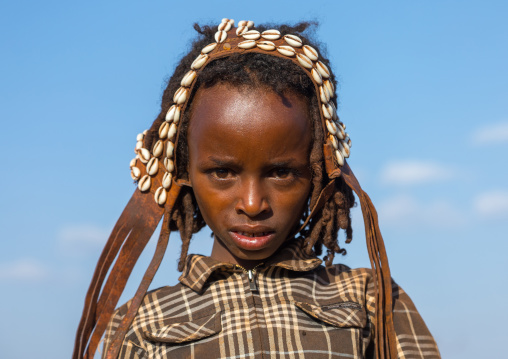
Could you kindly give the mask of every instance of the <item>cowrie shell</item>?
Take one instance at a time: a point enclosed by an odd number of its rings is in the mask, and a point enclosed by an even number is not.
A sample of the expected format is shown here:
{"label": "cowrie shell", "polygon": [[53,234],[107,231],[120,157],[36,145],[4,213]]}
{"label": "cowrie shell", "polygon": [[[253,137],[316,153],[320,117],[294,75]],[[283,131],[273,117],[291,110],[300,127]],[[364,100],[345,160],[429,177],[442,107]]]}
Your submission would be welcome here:
{"label": "cowrie shell", "polygon": [[231,24],[228,20],[227,22],[223,22],[218,26],[218,30],[220,31],[224,31],[226,32],[230,30],[231,28]]}
{"label": "cowrie shell", "polygon": [[134,167],[136,164],[136,162],[137,158],[133,158],[130,162],[130,168]]}
{"label": "cowrie shell", "polygon": [[174,122],[175,124],[179,122],[181,111],[181,107],[176,105],[173,105],[168,111],[166,115],[165,120],[168,122]]}
{"label": "cowrie shell", "polygon": [[327,106],[327,104],[322,104],[322,108],[323,116],[327,119],[329,120],[332,119],[332,114]]}
{"label": "cowrie shell", "polygon": [[154,176],[158,171],[158,159],[153,157],[154,158],[151,158],[146,167],[147,172],[150,176]]}
{"label": "cowrie shell", "polygon": [[174,149],[174,143],[168,141],[166,145],[166,157],[171,158],[173,157]]}
{"label": "cowrie shell", "polygon": [[343,125],[338,124],[337,127],[339,132],[341,132],[341,133],[344,138],[348,137],[348,135],[344,130],[342,126]]}
{"label": "cowrie shell", "polygon": [[167,199],[167,194],[165,189],[161,187],[159,187],[156,191],[154,195],[154,198],[157,204],[162,205],[164,205]]}
{"label": "cowrie shell", "polygon": [[188,87],[190,87],[197,75],[196,71],[192,70],[186,73],[186,75],[182,78],[181,82],[181,86]]}
{"label": "cowrie shell", "polygon": [[240,48],[245,49],[250,49],[256,46],[256,41],[252,40],[246,40],[241,42],[236,45]]}
{"label": "cowrie shell", "polygon": [[174,168],[174,163],[171,159],[167,158],[165,158],[164,161],[164,166],[168,172],[173,172]]}
{"label": "cowrie shell", "polygon": [[337,127],[337,134],[335,135],[339,140],[343,140],[346,135],[344,131],[340,125],[338,126]]}
{"label": "cowrie shell", "polygon": [[239,36],[240,36],[245,33],[249,29],[245,26],[240,26],[240,24],[236,31],[236,35]]}
{"label": "cowrie shell", "polygon": [[227,33],[224,31],[220,30],[215,33],[215,39],[217,43],[221,43],[226,40],[227,37]]}
{"label": "cowrie shell", "polygon": [[144,134],[140,133],[139,133],[136,138],[137,141],[142,141],[144,138]]}
{"label": "cowrie shell", "polygon": [[318,59],[318,52],[312,47],[308,45],[304,45],[303,48],[303,50],[306,56],[310,58],[313,61],[317,61]]}
{"label": "cowrie shell", "polygon": [[332,118],[333,119],[337,117],[336,112],[336,110],[333,104],[333,103],[330,102],[326,104],[327,108],[329,113],[331,114]]}
{"label": "cowrie shell", "polygon": [[342,141],[339,143],[341,143],[344,149],[345,154],[345,158],[349,158],[350,154],[350,148],[347,142],[346,141]]}
{"label": "cowrie shell", "polygon": [[274,43],[270,41],[259,41],[257,44],[258,48],[259,48],[266,51],[271,51],[275,49],[276,47]]}
{"label": "cowrie shell", "polygon": [[145,175],[139,180],[138,184],[138,188],[141,192],[145,192],[149,190],[151,185],[151,179],[149,175]]}
{"label": "cowrie shell", "polygon": [[140,140],[136,142],[135,151],[137,151],[143,147],[143,142],[144,141]]}
{"label": "cowrie shell", "polygon": [[145,130],[141,133],[146,136],[146,135],[148,131],[149,130]]}
{"label": "cowrie shell", "polygon": [[175,112],[177,107],[176,105],[172,105],[166,114],[165,119],[165,121],[170,122],[172,122],[174,117]]}
{"label": "cowrie shell", "polygon": [[221,21],[221,23],[224,23],[229,22],[229,18],[223,18]]}
{"label": "cowrie shell", "polygon": [[322,83],[322,79],[320,74],[314,67],[311,71],[311,75],[315,82],[319,85],[323,84]]}
{"label": "cowrie shell", "polygon": [[175,110],[174,116],[173,119],[173,123],[177,124],[179,121],[181,113],[181,108],[182,107],[178,106],[177,107]]}
{"label": "cowrie shell", "polygon": [[330,134],[335,135],[337,133],[337,129],[335,125],[332,121],[328,120],[326,120],[326,126]]}
{"label": "cowrie shell", "polygon": [[167,122],[163,122],[160,127],[159,130],[159,138],[164,139],[167,137],[168,132],[170,124]]}
{"label": "cowrie shell", "polygon": [[300,64],[304,67],[310,69],[313,67],[312,61],[307,56],[303,54],[297,53],[296,56],[297,59]]}
{"label": "cowrie shell", "polygon": [[171,186],[172,178],[172,174],[168,172],[164,174],[162,181],[162,185],[165,189],[169,189]]}
{"label": "cowrie shell", "polygon": [[254,22],[252,21],[247,21],[246,27],[247,26],[249,28],[253,27],[254,26]]}
{"label": "cowrie shell", "polygon": [[303,43],[301,39],[297,36],[288,34],[284,36],[284,40],[291,46],[296,47],[301,47]]}
{"label": "cowrie shell", "polygon": [[329,97],[332,98],[333,98],[335,93],[334,92],[334,87],[331,81],[329,80],[325,80],[323,83],[329,94]]}
{"label": "cowrie shell", "polygon": [[139,168],[137,167],[132,167],[131,170],[131,176],[133,180],[138,180],[141,174],[141,172]]}
{"label": "cowrie shell", "polygon": [[345,133],[340,125],[339,126],[335,126],[337,127],[337,131],[336,135],[339,140],[343,140],[345,137]]}
{"label": "cowrie shell", "polygon": [[336,158],[339,165],[342,166],[344,165],[344,158],[342,154],[339,150],[336,150],[335,153]]}
{"label": "cowrie shell", "polygon": [[207,45],[201,50],[202,55],[203,54],[207,54],[215,49],[217,45],[217,43],[211,43]]}
{"label": "cowrie shell", "polygon": [[172,142],[175,136],[177,131],[177,127],[175,123],[172,123],[169,128],[168,133],[168,139]]}
{"label": "cowrie shell", "polygon": [[350,152],[349,146],[344,141],[340,141],[338,150],[340,151],[344,158],[349,158]]}
{"label": "cowrie shell", "polygon": [[345,159],[346,157],[346,153],[345,153],[342,141],[339,142],[338,150],[342,155]]}
{"label": "cowrie shell", "polygon": [[249,40],[255,40],[259,39],[261,35],[260,35],[259,31],[255,30],[248,30],[242,34],[243,38]]}
{"label": "cowrie shell", "polygon": [[328,102],[330,98],[329,97],[328,91],[322,86],[320,86],[319,89],[320,98],[323,103],[327,103]]}
{"label": "cowrie shell", "polygon": [[352,147],[352,143],[350,138],[347,138],[347,143],[350,148]]}
{"label": "cowrie shell", "polygon": [[229,23],[233,26],[235,22],[234,19],[229,19]]}
{"label": "cowrie shell", "polygon": [[177,104],[183,104],[187,99],[188,90],[186,88],[182,87],[180,87],[176,92],[174,96],[173,101]]}
{"label": "cowrie shell", "polygon": [[270,29],[270,30],[263,31],[261,34],[262,37],[267,40],[276,40],[280,38],[280,33],[279,31],[274,29]]}
{"label": "cowrie shell", "polygon": [[196,70],[201,68],[204,65],[208,58],[208,55],[206,54],[200,54],[193,62],[191,65],[191,69],[192,69]]}
{"label": "cowrie shell", "polygon": [[150,152],[146,149],[145,148],[141,148],[138,152],[140,161],[145,164],[149,161],[150,157]]}
{"label": "cowrie shell", "polygon": [[153,154],[155,157],[159,157],[163,152],[164,146],[163,141],[159,140],[158,140],[154,146],[153,150]]}
{"label": "cowrie shell", "polygon": [[323,78],[329,78],[330,76],[330,72],[328,68],[325,64],[320,61],[319,60],[316,64],[316,67],[319,72]]}
{"label": "cowrie shell", "polygon": [[242,20],[238,22],[238,27],[242,27],[247,26],[248,21]]}
{"label": "cowrie shell", "polygon": [[329,102],[329,104],[331,107],[333,111],[333,119],[337,121],[339,120],[338,117],[336,108],[334,104],[332,103],[334,102]]}
{"label": "cowrie shell", "polygon": [[332,135],[329,135],[329,138],[331,142],[334,149],[337,150],[338,148],[338,141],[336,137]]}
{"label": "cowrie shell", "polygon": [[290,46],[287,46],[283,45],[278,47],[277,46],[277,51],[283,55],[286,56],[291,57],[295,55],[296,53],[295,49]]}

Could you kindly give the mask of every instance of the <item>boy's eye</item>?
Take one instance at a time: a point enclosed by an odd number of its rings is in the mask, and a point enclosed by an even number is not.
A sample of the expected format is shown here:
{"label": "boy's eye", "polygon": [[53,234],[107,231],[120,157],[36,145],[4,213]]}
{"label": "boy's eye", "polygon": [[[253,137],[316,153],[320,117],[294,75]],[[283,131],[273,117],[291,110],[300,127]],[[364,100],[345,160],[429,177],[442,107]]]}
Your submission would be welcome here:
{"label": "boy's eye", "polygon": [[215,177],[220,179],[224,179],[228,178],[231,173],[230,172],[228,169],[220,168],[216,169],[211,170],[211,174]]}
{"label": "boy's eye", "polygon": [[281,179],[286,179],[292,175],[293,173],[290,169],[286,168],[278,168],[273,171],[274,178],[275,177]]}

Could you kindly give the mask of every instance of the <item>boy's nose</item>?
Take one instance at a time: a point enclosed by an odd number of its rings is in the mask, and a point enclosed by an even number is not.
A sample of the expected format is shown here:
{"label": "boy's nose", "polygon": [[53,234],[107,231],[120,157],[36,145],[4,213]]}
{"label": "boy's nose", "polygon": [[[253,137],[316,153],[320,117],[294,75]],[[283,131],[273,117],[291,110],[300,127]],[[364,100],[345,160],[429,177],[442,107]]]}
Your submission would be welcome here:
{"label": "boy's nose", "polygon": [[250,217],[254,217],[262,213],[266,213],[270,210],[270,206],[265,192],[262,187],[263,187],[258,181],[250,180],[245,183],[244,185],[239,188],[239,193],[237,201],[235,207],[236,212],[240,214],[243,213]]}

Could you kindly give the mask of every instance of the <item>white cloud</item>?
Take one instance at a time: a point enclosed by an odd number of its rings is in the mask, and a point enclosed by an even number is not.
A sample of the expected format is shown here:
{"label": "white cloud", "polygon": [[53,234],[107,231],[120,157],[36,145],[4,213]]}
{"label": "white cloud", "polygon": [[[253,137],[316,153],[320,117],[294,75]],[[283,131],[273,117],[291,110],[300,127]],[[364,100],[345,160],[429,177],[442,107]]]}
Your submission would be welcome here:
{"label": "white cloud", "polygon": [[475,198],[474,204],[474,208],[476,212],[482,215],[496,218],[503,217],[508,217],[508,190],[497,190],[483,193],[479,195]]}
{"label": "white cloud", "polygon": [[438,200],[425,203],[421,203],[411,196],[407,195],[398,195],[377,205],[380,219],[380,223],[397,227],[419,227],[424,226],[428,228],[448,228],[457,226],[465,223],[466,219],[466,214],[450,202],[443,200]]}
{"label": "white cloud", "polygon": [[485,145],[503,143],[508,143],[508,122],[499,122],[501,123],[491,124],[486,126],[476,131],[473,135],[473,141],[478,145]]}
{"label": "white cloud", "polygon": [[454,177],[455,171],[446,166],[430,161],[425,161],[408,160],[404,161],[393,161],[388,163],[381,172],[381,179],[383,183],[397,185],[415,185],[434,182],[438,182],[450,179]]}
{"label": "white cloud", "polygon": [[0,280],[12,280],[33,281],[37,281],[42,280],[47,278],[49,274],[49,270],[47,266],[42,263],[32,259],[25,258],[13,262],[0,264]]}
{"label": "white cloud", "polygon": [[69,225],[61,228],[58,234],[59,241],[63,248],[68,249],[73,249],[76,251],[99,248],[105,244],[109,236],[111,229],[107,229],[91,224],[80,224],[78,225]]}

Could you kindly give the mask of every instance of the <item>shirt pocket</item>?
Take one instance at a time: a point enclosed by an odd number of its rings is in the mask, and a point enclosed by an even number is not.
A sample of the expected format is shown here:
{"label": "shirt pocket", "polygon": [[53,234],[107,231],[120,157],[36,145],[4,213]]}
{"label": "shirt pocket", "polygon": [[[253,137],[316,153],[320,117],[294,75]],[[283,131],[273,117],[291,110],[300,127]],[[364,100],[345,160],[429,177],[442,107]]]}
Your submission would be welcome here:
{"label": "shirt pocket", "polygon": [[321,306],[309,303],[296,301],[295,305],[309,315],[321,321],[336,327],[345,328],[353,327],[362,328],[366,326],[367,317],[365,312],[360,304],[352,301],[334,303],[334,304],[321,305]]}
{"label": "shirt pocket", "polygon": [[323,305],[318,305],[302,301],[296,301],[293,303],[307,315],[304,319],[304,323],[299,323],[300,333],[304,346],[318,352],[331,353],[336,357],[364,358],[365,339],[367,322],[367,316],[365,310],[361,304],[350,301],[340,302]]}
{"label": "shirt pocket", "polygon": [[149,358],[169,358],[174,359],[195,357],[198,358],[220,358],[219,337],[222,331],[221,317],[221,313],[219,312],[211,315],[205,316],[186,322],[174,322],[174,319],[168,319],[160,323],[158,327],[143,331],[143,335]]}

